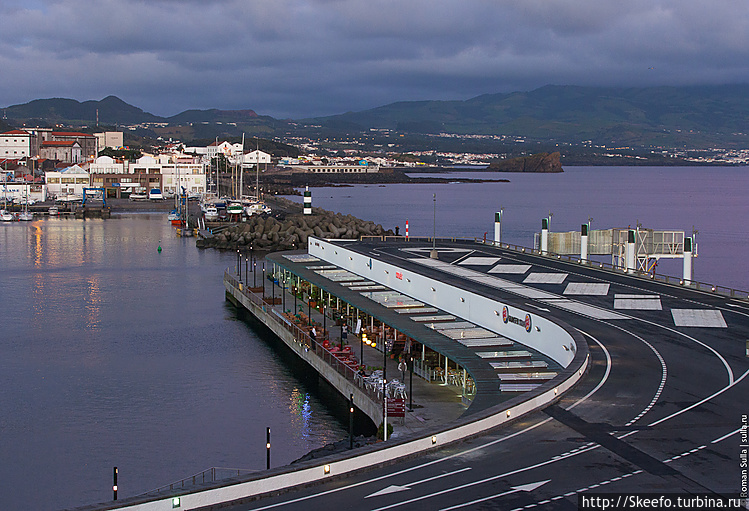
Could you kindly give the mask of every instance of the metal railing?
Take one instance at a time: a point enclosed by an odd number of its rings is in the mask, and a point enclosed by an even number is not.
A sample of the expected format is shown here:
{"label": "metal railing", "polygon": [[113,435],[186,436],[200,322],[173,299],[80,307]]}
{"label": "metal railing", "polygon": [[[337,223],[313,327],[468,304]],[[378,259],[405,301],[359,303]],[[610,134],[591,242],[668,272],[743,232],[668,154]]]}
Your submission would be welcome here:
{"label": "metal railing", "polygon": [[246,287],[227,269],[223,278],[227,281],[253,304],[267,312],[267,307],[271,306],[270,313],[267,317],[274,320],[277,324],[291,333],[297,345],[306,352],[312,351],[328,365],[347,380],[355,384],[374,402],[381,402],[382,398],[375,392],[365,386],[357,371],[337,357],[328,349],[324,347],[322,342],[314,341],[306,330],[297,325],[273,308],[271,304],[265,299],[251,288]]}
{"label": "metal railing", "polygon": [[171,492],[177,489],[182,489],[201,484],[214,482],[229,478],[251,473],[258,472],[258,470],[246,469],[240,469],[220,467],[211,467],[198,473],[149,491],[133,496],[136,497],[157,496],[164,492]]}
{"label": "metal railing", "polygon": [[578,256],[556,254],[548,251],[544,254],[542,250],[529,248],[505,243],[497,243],[492,241],[475,238],[476,243],[485,244],[515,251],[563,261],[574,264],[608,271],[620,274],[658,282],[674,286],[716,294],[742,300],[749,300],[749,292],[728,287],[691,280],[687,281],[680,277],[669,276],[664,274],[656,274],[639,270],[622,268],[608,263],[582,259]]}
{"label": "metal railing", "polygon": [[[556,254],[548,251],[544,254],[542,250],[502,242],[498,243],[494,241],[480,238],[462,238],[458,237],[444,238],[437,237],[436,241],[471,241],[475,243],[489,245],[504,249],[515,251],[519,253],[539,256],[563,261],[575,264],[662,283],[670,285],[719,295],[741,300],[749,300],[749,291],[692,280],[686,281],[680,277],[669,276],[664,274],[656,274],[639,270],[622,268],[609,263],[581,259],[579,256]],[[434,237],[376,236],[361,236],[362,241],[368,240],[414,242],[431,242],[435,241]]]}

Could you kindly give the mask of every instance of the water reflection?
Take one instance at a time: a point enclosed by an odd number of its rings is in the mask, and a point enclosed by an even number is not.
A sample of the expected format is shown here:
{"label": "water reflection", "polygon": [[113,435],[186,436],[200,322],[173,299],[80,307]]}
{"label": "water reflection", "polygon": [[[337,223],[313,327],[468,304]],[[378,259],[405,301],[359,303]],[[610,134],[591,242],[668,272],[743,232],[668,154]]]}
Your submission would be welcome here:
{"label": "water reflection", "polygon": [[0,396],[0,509],[58,509],[109,500],[111,467],[117,465],[123,478],[122,497],[137,494],[215,465],[254,469],[264,468],[264,431],[269,425],[274,432],[273,466],[287,463],[347,433],[311,388],[307,389],[271,344],[257,337],[247,323],[236,320],[236,310],[226,305],[222,280],[223,270],[233,262],[232,254],[197,250],[192,239],[176,238],[163,216],[136,215],[103,220],[46,219],[0,226],[0,284],[4,293],[0,347],[0,382],[5,390]]}

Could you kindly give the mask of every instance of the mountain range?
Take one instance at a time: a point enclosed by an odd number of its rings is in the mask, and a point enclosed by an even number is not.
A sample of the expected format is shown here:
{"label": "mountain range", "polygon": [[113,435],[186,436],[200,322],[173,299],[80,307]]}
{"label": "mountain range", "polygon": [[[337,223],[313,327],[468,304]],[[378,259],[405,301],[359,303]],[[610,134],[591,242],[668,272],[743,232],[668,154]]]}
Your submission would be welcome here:
{"label": "mountain range", "polygon": [[749,147],[749,84],[732,85],[632,88],[607,88],[549,85],[532,91],[482,95],[465,101],[414,101],[394,103],[368,110],[295,121],[281,120],[259,115],[254,110],[188,110],[171,117],[156,116],[112,96],[96,101],[79,102],[71,99],[41,99],[1,109],[7,124],[17,123],[90,125],[98,120],[103,125],[130,125],[148,123],[163,123],[158,135],[204,138],[245,132],[265,136],[293,131],[336,133],[360,133],[375,129],[422,135],[451,134],[501,135],[538,141],[575,144],[588,143],[606,145],[689,147]]}

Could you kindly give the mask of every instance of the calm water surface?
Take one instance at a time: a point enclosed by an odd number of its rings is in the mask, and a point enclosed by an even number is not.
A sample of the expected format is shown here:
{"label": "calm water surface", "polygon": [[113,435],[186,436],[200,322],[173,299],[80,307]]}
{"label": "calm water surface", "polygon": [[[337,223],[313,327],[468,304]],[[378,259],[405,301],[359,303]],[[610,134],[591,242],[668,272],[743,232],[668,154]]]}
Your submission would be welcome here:
{"label": "calm water surface", "polygon": [[59,509],[111,500],[112,466],[119,466],[120,499],[150,490],[214,466],[247,469],[265,469],[265,427],[273,427],[273,466],[289,463],[312,449],[346,437],[348,431],[322,402],[314,378],[308,383],[285,359],[283,352],[259,338],[224,300],[223,269],[236,263],[235,254],[196,250],[194,239],[177,238],[163,215],[128,215],[105,220],[46,219],[0,226],[0,284],[2,291],[0,359],[0,510]]}
{"label": "calm water surface", "polygon": [[[402,235],[407,218],[412,236],[432,236],[435,211],[432,194],[436,194],[437,236],[482,237],[494,238],[494,212],[503,207],[502,241],[529,247],[533,245],[533,232],[540,232],[542,218],[552,213],[551,231],[576,231],[592,217],[592,229],[634,226],[639,222],[646,228],[683,230],[688,234],[697,229],[698,257],[693,264],[694,280],[749,290],[749,266],[744,261],[749,245],[749,167],[565,167],[565,172],[557,174],[536,174],[456,172],[454,176],[509,179],[510,183],[358,185],[351,187],[313,189],[313,205],[375,221],[390,229],[400,225]],[[670,275],[681,276],[681,262],[662,260],[657,270]],[[300,202],[302,197],[290,197]]]}

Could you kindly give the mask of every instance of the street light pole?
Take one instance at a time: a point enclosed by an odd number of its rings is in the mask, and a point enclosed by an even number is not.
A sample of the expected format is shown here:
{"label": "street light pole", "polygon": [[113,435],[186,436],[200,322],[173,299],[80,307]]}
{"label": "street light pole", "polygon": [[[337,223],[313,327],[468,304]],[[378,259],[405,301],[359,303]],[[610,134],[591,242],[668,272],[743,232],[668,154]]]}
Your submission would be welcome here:
{"label": "street light pole", "polygon": [[436,194],[433,194],[433,247],[430,254],[430,259],[438,259],[438,254],[436,248]]}
{"label": "street light pole", "polygon": [[383,418],[384,416],[383,425],[383,441],[387,441],[387,380],[386,376],[387,356],[387,339],[385,335],[384,340],[382,345],[383,351]]}

